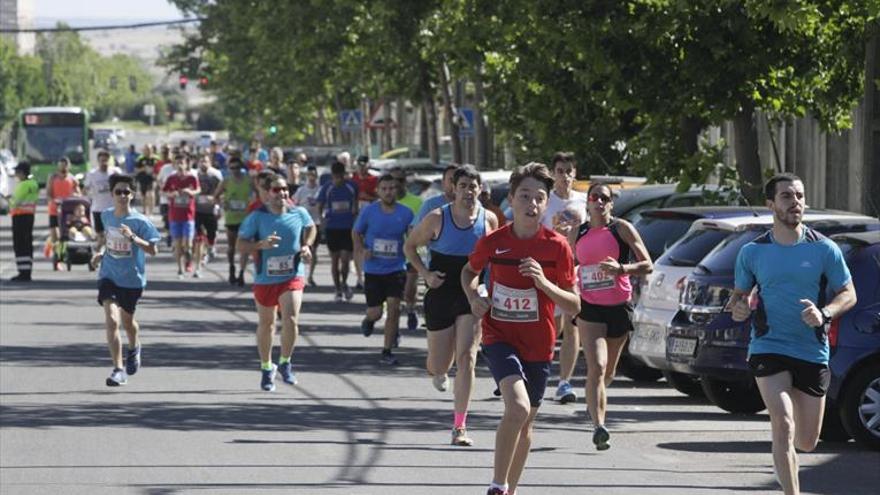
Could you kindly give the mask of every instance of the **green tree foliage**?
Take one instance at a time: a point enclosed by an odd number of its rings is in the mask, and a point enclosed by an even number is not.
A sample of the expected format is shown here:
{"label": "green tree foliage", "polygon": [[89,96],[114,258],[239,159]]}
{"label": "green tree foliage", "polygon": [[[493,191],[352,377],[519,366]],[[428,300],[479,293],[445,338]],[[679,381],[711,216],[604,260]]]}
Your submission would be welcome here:
{"label": "green tree foliage", "polygon": [[20,109],[30,106],[79,106],[89,110],[97,121],[113,115],[119,116],[132,112],[136,106],[142,109],[142,104],[152,93],[154,81],[138,59],[122,54],[103,57],[87,44],[76,32],[64,30],[38,35],[34,56],[19,56],[11,43],[0,39],[0,124],[14,119]]}
{"label": "green tree foliage", "polygon": [[[782,118],[812,115],[829,131],[848,127],[850,113],[861,93],[867,29],[877,22],[880,4],[872,0],[795,0],[788,2],[753,0],[440,0],[417,2],[402,0],[335,0],[300,2],[174,0],[183,10],[205,17],[199,29],[165,58],[171,69],[192,74],[207,67],[214,73],[213,85],[235,130],[247,134],[272,122],[280,123],[281,133],[307,128],[318,106],[341,108],[358,104],[362,95],[375,99],[391,95],[418,101],[439,96],[438,73],[445,62],[454,78],[483,82],[485,101],[479,103],[499,135],[511,140],[520,159],[545,159],[557,149],[576,151],[584,173],[643,173],[655,178],[696,180],[712,168],[718,150],[699,151],[699,133],[710,125],[733,119],[744,136],[752,134],[755,109]],[[757,161],[756,141],[746,139],[736,147],[739,176],[750,184],[760,180],[762,165]]]}
{"label": "green tree foliage", "polygon": [[0,126],[14,118],[20,109],[37,104],[46,100],[48,93],[42,74],[41,61],[34,57],[17,55],[15,47],[13,43],[4,38],[0,38]]}

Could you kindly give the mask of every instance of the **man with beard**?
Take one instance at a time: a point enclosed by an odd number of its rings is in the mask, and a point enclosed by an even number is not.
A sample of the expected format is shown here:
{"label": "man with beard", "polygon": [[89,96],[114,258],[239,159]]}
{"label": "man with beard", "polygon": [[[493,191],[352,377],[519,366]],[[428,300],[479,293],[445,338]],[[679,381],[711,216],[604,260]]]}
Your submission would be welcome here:
{"label": "man with beard", "polygon": [[[772,437],[772,452],[776,473],[786,495],[799,494],[797,449],[808,452],[816,447],[823,420],[825,397],[830,381],[828,331],[828,324],[856,304],[856,295],[850,274],[837,244],[801,223],[806,206],[803,182],[795,175],[786,173],[773,176],[764,187],[767,205],[773,213],[773,228],[743,247],[737,257],[735,272],[735,289],[728,304],[734,321],[744,321],[752,316],[748,363],[770,416]],[[830,302],[826,301],[827,287],[835,294]],[[755,311],[749,301],[754,288]]]}

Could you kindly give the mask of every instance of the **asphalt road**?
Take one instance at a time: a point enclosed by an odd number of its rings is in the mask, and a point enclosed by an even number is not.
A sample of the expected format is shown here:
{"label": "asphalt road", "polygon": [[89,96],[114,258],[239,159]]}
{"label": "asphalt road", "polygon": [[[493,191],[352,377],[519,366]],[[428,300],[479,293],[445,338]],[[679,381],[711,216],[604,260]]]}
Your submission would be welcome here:
{"label": "asphalt road", "polygon": [[[203,279],[177,281],[168,250],[148,261],[149,284],[137,312],[142,332],[144,368],[123,387],[112,389],[103,385],[111,367],[104,339],[103,313],[96,303],[95,275],[78,265],[70,272],[52,272],[49,262],[39,256],[33,284],[0,283],[0,491],[4,494],[170,494],[197,493],[444,494],[483,493],[491,477],[494,433],[502,408],[485,365],[481,364],[468,424],[476,445],[466,448],[449,446],[452,395],[434,390],[424,370],[425,342],[423,330],[403,335],[399,367],[387,368],[378,363],[381,336],[365,339],[357,328],[365,305],[359,293],[352,304],[333,304],[324,248],[316,288],[305,291],[300,337],[293,360],[301,383],[294,388],[279,382],[275,393],[261,392],[254,336],[256,317],[249,289],[232,288],[225,282],[226,262],[214,261]],[[683,396],[660,383],[640,384],[622,378],[611,387],[609,423],[613,449],[600,453],[591,448],[584,403],[561,405],[549,400],[555,381],[539,414],[534,444],[518,495],[576,493],[631,494],[669,494],[778,493],[773,473],[767,415],[733,416],[701,401]],[[849,444],[820,443],[816,452],[800,455],[803,493],[840,494],[876,494],[880,485],[880,454]],[[5,280],[14,274],[9,217],[0,217],[0,276]],[[38,215],[37,239],[46,238],[46,216]],[[575,384],[583,385],[582,363]]]}

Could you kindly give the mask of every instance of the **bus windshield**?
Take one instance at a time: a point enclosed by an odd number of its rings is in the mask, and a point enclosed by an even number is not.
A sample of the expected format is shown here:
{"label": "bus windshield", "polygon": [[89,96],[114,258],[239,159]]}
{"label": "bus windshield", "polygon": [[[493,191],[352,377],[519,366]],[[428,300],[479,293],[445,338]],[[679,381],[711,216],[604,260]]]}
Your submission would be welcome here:
{"label": "bus windshield", "polygon": [[63,156],[67,156],[73,164],[83,164],[86,160],[83,145],[85,129],[80,125],[75,127],[35,126],[25,126],[24,131],[24,158],[32,163],[54,163]]}

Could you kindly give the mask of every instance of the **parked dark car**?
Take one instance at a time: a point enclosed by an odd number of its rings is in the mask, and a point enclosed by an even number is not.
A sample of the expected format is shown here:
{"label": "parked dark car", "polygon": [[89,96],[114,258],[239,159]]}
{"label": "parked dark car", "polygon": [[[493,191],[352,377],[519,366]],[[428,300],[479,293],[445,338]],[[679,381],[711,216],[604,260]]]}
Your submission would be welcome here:
{"label": "parked dark car", "polygon": [[[730,313],[722,311],[734,287],[734,268],[737,255],[742,247],[766,231],[767,226],[751,226],[729,236],[704,258],[687,280],[681,296],[681,305],[669,328],[667,340],[667,360],[671,370],[688,375],[698,375],[706,397],[721,409],[737,413],[756,413],[765,407],[747,367],[747,351],[750,335],[750,321],[739,323],[732,320]],[[880,230],[878,219],[852,214],[835,214],[836,218],[820,219],[805,223],[825,235],[867,232]]]}
{"label": "parked dark car", "polygon": [[[696,206],[643,211],[634,226],[639,233],[651,257],[655,261],[661,256],[666,249],[680,239],[697,219],[727,218],[738,217],[745,215],[756,214],[756,210],[747,207],[731,206]],[[622,354],[618,367],[621,373],[632,379],[642,381],[654,381],[659,379],[662,375],[661,371],[647,366],[642,361],[635,359],[628,353],[629,341]],[[633,305],[637,304],[639,297],[641,285],[640,277],[631,276],[631,281],[633,288]],[[765,214],[767,209],[762,209]]]}
{"label": "parked dark car", "polygon": [[852,276],[858,299],[857,304],[840,318],[833,321],[829,333],[831,382],[826,401],[826,417],[823,438],[841,440],[851,437],[861,444],[880,451],[880,231],[859,234],[840,234],[832,237],[840,246],[844,253]]}

